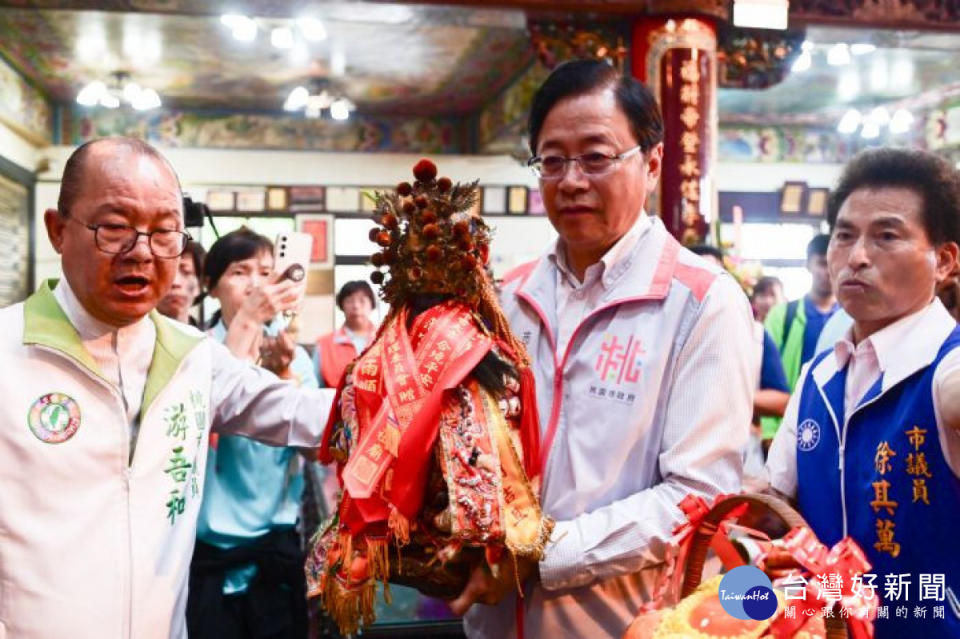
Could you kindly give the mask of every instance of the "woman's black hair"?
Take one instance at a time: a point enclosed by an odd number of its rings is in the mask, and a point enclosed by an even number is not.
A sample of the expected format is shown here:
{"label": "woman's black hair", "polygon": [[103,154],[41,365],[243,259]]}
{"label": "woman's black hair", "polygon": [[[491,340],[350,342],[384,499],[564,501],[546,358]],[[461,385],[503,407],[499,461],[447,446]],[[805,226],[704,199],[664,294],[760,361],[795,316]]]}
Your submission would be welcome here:
{"label": "woman's black hair", "polygon": [[376,308],[376,301],[374,293],[371,287],[366,281],[360,280],[349,281],[343,285],[336,295],[336,303],[338,308],[342,311],[345,300],[352,295],[358,292],[364,293],[369,299],[372,307]]}
{"label": "woman's black hair", "polygon": [[273,245],[270,240],[246,227],[242,227],[220,237],[211,247],[203,263],[203,272],[208,291],[216,287],[219,280],[227,269],[232,263],[245,260],[256,256],[264,252],[273,254]]}

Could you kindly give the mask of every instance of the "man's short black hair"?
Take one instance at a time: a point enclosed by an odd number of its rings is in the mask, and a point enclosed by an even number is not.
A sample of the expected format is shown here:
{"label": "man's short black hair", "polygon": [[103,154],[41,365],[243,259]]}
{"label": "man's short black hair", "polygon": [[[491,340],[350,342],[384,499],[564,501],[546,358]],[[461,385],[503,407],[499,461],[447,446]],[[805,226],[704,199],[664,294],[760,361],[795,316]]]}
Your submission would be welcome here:
{"label": "man's short black hair", "polygon": [[947,242],[960,242],[960,175],[950,163],[941,157],[925,151],[900,148],[880,148],[861,152],[847,164],[834,191],[830,195],[827,214],[831,229],[835,225],[839,210],[850,195],[857,189],[903,188],[912,190],[922,197],[922,221],[931,244],[938,245]]}
{"label": "man's short black hair", "polygon": [[826,256],[830,238],[830,234],[817,234],[809,241],[806,250],[807,259],[817,256]]}
{"label": "man's short black hair", "polygon": [[629,75],[622,74],[607,63],[597,60],[574,60],[560,65],[550,74],[534,95],[528,123],[529,142],[531,151],[536,156],[539,137],[544,122],[552,108],[559,102],[565,99],[591,93],[603,89],[612,88],[619,107],[629,120],[635,138],[644,154],[664,139],[664,128],[662,116],[653,93],[643,84]]}
{"label": "man's short black hair", "polygon": [[723,265],[724,255],[721,249],[714,246],[703,244],[699,244],[697,245],[689,246],[688,249],[695,254],[701,256],[710,256],[716,258]]}
{"label": "man's short black hair", "polygon": [[765,294],[772,291],[776,287],[783,289],[783,283],[779,278],[772,276],[762,276],[757,281],[753,288],[752,297],[754,297]]}
{"label": "man's short black hair", "polygon": [[363,292],[369,299],[372,307],[376,307],[376,303],[374,293],[371,287],[366,281],[360,280],[349,281],[343,285],[336,295],[336,303],[339,309],[343,310],[343,305],[346,299],[357,292]]}

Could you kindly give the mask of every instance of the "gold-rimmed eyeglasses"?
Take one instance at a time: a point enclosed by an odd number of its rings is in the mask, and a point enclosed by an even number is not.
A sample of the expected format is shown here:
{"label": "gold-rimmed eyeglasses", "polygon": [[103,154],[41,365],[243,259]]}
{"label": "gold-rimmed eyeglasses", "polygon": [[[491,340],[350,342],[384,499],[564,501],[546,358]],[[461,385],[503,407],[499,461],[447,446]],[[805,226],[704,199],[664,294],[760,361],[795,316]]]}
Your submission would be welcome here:
{"label": "gold-rimmed eyeglasses", "polygon": [[596,152],[587,153],[572,157],[556,155],[537,156],[530,159],[527,164],[540,179],[547,180],[553,180],[560,179],[566,172],[567,164],[573,162],[577,164],[584,175],[591,176],[601,176],[611,171],[622,161],[642,151],[642,147],[638,145],[618,154],[612,155]]}

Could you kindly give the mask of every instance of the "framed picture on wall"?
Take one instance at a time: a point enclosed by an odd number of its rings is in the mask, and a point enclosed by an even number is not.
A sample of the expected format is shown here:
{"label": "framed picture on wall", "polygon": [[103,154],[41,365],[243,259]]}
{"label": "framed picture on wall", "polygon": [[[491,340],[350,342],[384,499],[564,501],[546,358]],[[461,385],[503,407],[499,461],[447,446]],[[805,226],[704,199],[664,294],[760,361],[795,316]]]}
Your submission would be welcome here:
{"label": "framed picture on wall", "polygon": [[527,187],[523,186],[510,186],[508,192],[508,213],[513,214],[526,214],[527,210]]}
{"label": "framed picture on wall", "polygon": [[325,203],[325,196],[326,192],[324,186],[293,186],[289,187],[289,210],[293,212],[321,212],[327,210]]}
{"label": "framed picture on wall", "polygon": [[806,192],[807,186],[805,182],[785,182],[781,193],[780,214],[797,215],[803,212],[804,198]]}
{"label": "framed picture on wall", "polygon": [[807,205],[806,210],[808,215],[813,216],[824,216],[826,212],[829,193],[829,189],[825,188],[810,188],[807,192]]}
{"label": "framed picture on wall", "polygon": [[333,236],[334,230],[334,216],[327,214],[301,214],[296,216],[296,222],[298,231],[306,233],[313,237],[313,244],[310,265],[310,269],[324,269],[333,268],[334,264]]}
{"label": "framed picture on wall", "polygon": [[288,207],[288,192],[286,187],[278,186],[267,187],[266,206],[266,210],[274,212],[282,211],[286,211]]}
{"label": "framed picture on wall", "polygon": [[265,210],[265,197],[266,193],[263,188],[252,188],[237,191],[236,198],[236,210],[239,212],[260,212]]}
{"label": "framed picture on wall", "polygon": [[211,211],[226,212],[235,210],[235,193],[233,190],[219,189],[212,189],[207,192],[206,199],[206,204]]}

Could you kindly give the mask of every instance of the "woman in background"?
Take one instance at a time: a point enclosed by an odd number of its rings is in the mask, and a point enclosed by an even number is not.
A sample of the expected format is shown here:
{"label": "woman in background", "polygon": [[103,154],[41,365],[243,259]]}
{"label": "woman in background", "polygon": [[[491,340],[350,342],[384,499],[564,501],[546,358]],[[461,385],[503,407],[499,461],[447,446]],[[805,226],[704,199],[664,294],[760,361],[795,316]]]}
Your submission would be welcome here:
{"label": "woman in background", "polygon": [[345,324],[335,331],[324,335],[318,339],[315,358],[318,380],[326,387],[337,387],[346,366],[356,358],[373,338],[377,328],[370,318],[370,314],[376,306],[373,290],[367,282],[360,280],[347,282],[336,295],[336,304],[345,315]]}
{"label": "woman in background", "polygon": [[[225,436],[210,443],[203,499],[198,524],[198,537],[191,570],[187,615],[189,636],[229,639],[303,639],[306,635],[306,610],[301,542],[297,527],[303,486],[302,459],[296,449],[267,446],[242,437]],[[261,366],[296,384],[317,387],[310,358],[302,347],[295,345],[276,316],[296,303],[302,284],[292,282],[275,273],[272,242],[245,227],[221,237],[211,248],[203,267],[208,294],[220,302],[220,311],[214,315],[210,336],[224,343],[235,356]]]}
{"label": "woman in background", "polygon": [[205,256],[205,251],[197,241],[189,240],[185,251],[181,256],[176,275],[168,294],[159,301],[157,308],[158,312],[175,320],[195,326],[199,326],[198,322],[191,316],[191,310],[198,300],[200,293],[200,282],[203,276],[202,269]]}

